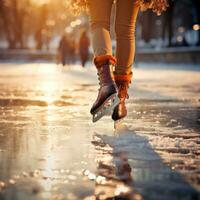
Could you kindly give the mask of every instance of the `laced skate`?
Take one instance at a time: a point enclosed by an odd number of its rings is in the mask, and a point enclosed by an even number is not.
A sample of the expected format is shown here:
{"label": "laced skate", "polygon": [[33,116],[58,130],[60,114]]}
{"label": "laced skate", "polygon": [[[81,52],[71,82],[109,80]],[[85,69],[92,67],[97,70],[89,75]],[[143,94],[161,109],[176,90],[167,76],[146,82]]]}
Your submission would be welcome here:
{"label": "laced skate", "polygon": [[91,111],[90,111],[93,116],[93,117],[92,121],[95,122],[102,118],[104,116],[112,113],[115,108],[119,103],[120,101],[118,96],[117,89],[114,79],[113,72],[113,66],[112,62],[109,61],[111,60],[107,60],[105,64],[105,62],[102,64],[96,63],[96,65],[98,72],[97,74],[99,78],[99,83],[100,87],[98,92],[98,96],[91,109]]}
{"label": "laced skate", "polygon": [[118,89],[118,96],[120,100],[120,102],[116,107],[114,110],[113,115],[112,113],[112,118],[115,122],[115,128],[120,124],[127,115],[127,109],[125,103],[126,99],[128,99],[129,98],[128,91],[130,80],[131,82],[132,73],[129,75],[115,75],[115,78]]}

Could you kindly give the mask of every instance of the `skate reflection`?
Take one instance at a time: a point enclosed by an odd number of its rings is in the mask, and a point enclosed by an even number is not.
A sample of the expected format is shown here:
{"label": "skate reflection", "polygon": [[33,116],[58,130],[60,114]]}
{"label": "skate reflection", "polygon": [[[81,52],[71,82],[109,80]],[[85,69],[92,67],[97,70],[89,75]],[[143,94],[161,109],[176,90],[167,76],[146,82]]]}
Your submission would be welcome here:
{"label": "skate reflection", "polygon": [[95,148],[99,153],[96,159],[97,164],[98,163],[95,190],[95,196],[97,200],[103,199],[108,200],[114,199],[127,200],[133,200],[135,199],[140,200],[142,199],[141,195],[137,194],[133,189],[131,186],[133,184],[133,180],[131,174],[131,168],[128,162],[128,160],[125,152],[122,151],[117,153],[114,152],[112,147],[110,146],[106,143],[105,144],[103,138],[101,135],[95,134],[92,143],[95,147]]}
{"label": "skate reflection", "polygon": [[[152,199],[152,200],[161,198],[163,193],[166,192],[166,185],[168,190],[166,195],[173,198],[169,199],[178,199],[179,197],[183,198],[188,195],[188,199],[197,199],[199,193],[192,186],[185,181],[181,174],[173,170],[168,166],[163,161],[159,154],[157,154],[150,144],[147,137],[137,134],[133,131],[129,130],[126,126],[120,126],[114,134],[115,135],[101,134],[95,134],[92,143],[95,147],[97,154],[96,160],[98,164],[95,191],[95,196],[97,200],[102,199],[110,200],[112,199],[131,200]],[[98,182],[98,176],[104,181]]]}

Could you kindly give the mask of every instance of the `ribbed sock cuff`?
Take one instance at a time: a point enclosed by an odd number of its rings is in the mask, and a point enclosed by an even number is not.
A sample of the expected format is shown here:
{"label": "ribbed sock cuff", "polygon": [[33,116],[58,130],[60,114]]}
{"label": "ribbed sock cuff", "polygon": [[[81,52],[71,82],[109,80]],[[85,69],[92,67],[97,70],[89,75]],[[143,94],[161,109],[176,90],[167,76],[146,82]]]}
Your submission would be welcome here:
{"label": "ribbed sock cuff", "polygon": [[114,78],[116,82],[126,82],[131,83],[132,77],[132,72],[128,74],[120,74],[114,73]]}
{"label": "ribbed sock cuff", "polygon": [[102,66],[103,65],[110,64],[115,65],[116,63],[116,58],[114,56],[110,55],[102,55],[100,56],[96,56],[94,59],[94,63],[97,68]]}

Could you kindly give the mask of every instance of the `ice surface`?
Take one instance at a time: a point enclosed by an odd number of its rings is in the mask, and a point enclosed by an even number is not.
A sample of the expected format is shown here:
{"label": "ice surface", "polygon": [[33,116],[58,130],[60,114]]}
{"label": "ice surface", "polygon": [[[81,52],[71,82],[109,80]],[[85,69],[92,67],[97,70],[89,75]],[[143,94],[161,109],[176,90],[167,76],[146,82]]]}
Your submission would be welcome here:
{"label": "ice surface", "polygon": [[130,98],[127,102],[129,115],[114,131],[114,125],[110,117],[105,117],[96,124],[92,124],[89,109],[96,97],[98,87],[95,68],[82,69],[79,65],[68,66],[64,69],[51,63],[2,63],[0,67],[0,182],[0,199],[13,200],[13,196],[17,199],[35,200],[42,199],[104,199],[114,198],[123,199],[171,199],[198,199],[200,187],[200,92],[200,72],[191,68],[187,69],[158,67],[138,68],[134,70],[134,80],[130,92]]}

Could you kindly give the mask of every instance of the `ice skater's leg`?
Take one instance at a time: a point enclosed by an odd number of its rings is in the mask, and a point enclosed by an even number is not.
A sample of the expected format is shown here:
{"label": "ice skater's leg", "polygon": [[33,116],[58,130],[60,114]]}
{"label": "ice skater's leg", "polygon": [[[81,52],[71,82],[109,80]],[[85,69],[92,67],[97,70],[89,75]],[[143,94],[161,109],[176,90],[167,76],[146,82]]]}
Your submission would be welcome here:
{"label": "ice skater's leg", "polygon": [[94,63],[97,69],[99,78],[100,87],[97,98],[92,107],[90,112],[93,116],[93,122],[95,122],[105,115],[110,114],[117,105],[118,105],[119,101],[116,84],[115,84],[113,72],[113,65],[115,65],[116,61],[115,57],[112,56],[112,48],[110,34],[110,19],[111,11],[113,0],[89,0],[89,10],[91,18],[90,22],[91,26],[92,38],[92,43],[94,51]]}
{"label": "ice skater's leg", "polygon": [[94,52],[94,58],[95,56],[106,55],[112,55],[112,47],[110,35],[110,19],[111,11],[113,0],[89,0],[89,6],[90,20],[90,24],[92,36],[92,44]]}
{"label": "ice skater's leg", "polygon": [[118,88],[118,94],[120,101],[119,105],[116,107],[114,111],[112,116],[113,120],[117,121],[123,118],[127,115],[127,110],[125,105],[125,101],[128,97],[128,92],[129,84],[131,83],[132,75],[132,65],[134,60],[135,52],[135,31],[136,21],[138,13],[139,8],[135,4],[133,0],[126,0],[126,2],[121,2],[123,1],[118,0],[117,5],[116,22],[115,26],[117,45],[117,53],[116,51],[117,59],[117,65],[116,65],[114,74],[116,83]]}
{"label": "ice skater's leg", "polygon": [[126,99],[130,98],[129,97],[128,92],[129,85],[131,82],[132,77],[132,73],[128,73],[130,74],[121,74],[123,75],[116,74],[114,75],[116,86],[117,84],[118,92],[118,96],[120,100],[120,103],[116,106],[112,115],[112,119],[115,121],[117,121],[122,119],[127,116],[127,111],[125,103]]}
{"label": "ice skater's leg", "polygon": [[115,28],[117,44],[117,48],[116,52],[117,62],[116,72],[121,73],[127,73],[131,72],[131,67],[133,63],[135,54],[135,33],[136,21],[139,9],[139,8],[136,4],[135,6],[134,0],[129,0],[123,1],[117,0],[117,6],[116,17]]}

